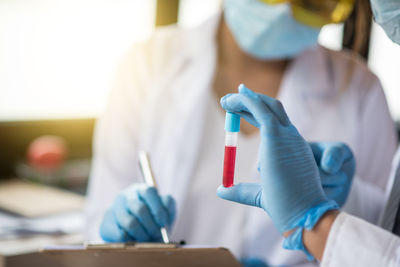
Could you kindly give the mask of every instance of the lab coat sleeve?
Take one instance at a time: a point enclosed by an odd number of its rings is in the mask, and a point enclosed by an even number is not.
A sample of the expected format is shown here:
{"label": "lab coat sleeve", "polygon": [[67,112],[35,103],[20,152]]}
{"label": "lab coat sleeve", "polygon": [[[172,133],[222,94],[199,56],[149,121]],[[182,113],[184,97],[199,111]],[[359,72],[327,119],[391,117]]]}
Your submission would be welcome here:
{"label": "lab coat sleeve", "polygon": [[344,267],[348,266],[355,267],[363,267],[367,266],[374,267],[389,267],[400,266],[400,238],[384,230],[363,220],[345,213],[341,213],[337,218],[334,223],[329,234],[321,264],[322,267]]}
{"label": "lab coat sleeve", "polygon": [[362,218],[367,221],[371,223],[377,223],[378,221],[384,206],[384,192],[380,188],[373,184],[365,181],[359,177],[355,177],[352,186],[351,191],[349,195],[346,203],[344,207],[343,206],[343,211],[347,212],[355,216]]}
{"label": "lab coat sleeve", "polygon": [[93,160],[87,195],[88,195],[85,209],[86,221],[86,225],[84,235],[86,240],[96,241],[100,239],[99,232],[99,225],[104,214],[107,208],[109,208],[116,194],[130,184],[135,182],[139,182],[139,173],[137,161],[137,145],[138,139],[137,130],[141,125],[141,120],[143,109],[145,102],[142,79],[146,76],[145,70],[144,49],[136,45],[130,54],[125,55],[123,62],[119,67],[109,97],[108,104],[104,113],[100,117],[97,122],[94,137]]}

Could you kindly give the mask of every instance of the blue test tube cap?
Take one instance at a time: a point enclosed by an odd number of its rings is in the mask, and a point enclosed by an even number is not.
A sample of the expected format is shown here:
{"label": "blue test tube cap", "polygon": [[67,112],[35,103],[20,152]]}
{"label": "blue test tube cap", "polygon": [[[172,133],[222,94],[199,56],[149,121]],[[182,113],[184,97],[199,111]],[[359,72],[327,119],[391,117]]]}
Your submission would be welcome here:
{"label": "blue test tube cap", "polygon": [[240,130],[240,116],[236,114],[230,112],[226,112],[225,125],[225,131],[230,132],[239,132]]}

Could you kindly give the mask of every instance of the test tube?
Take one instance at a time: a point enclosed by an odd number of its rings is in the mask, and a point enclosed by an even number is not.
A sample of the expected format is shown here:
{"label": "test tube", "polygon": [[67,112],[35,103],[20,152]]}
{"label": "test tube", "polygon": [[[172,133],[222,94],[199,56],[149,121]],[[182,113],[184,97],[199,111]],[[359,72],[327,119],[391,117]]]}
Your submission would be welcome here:
{"label": "test tube", "polygon": [[225,150],[224,157],[223,180],[223,187],[230,187],[234,185],[234,180],[235,164],[237,145],[238,133],[240,130],[240,116],[236,114],[230,112],[226,112],[225,125],[225,129],[226,133],[225,138]]}

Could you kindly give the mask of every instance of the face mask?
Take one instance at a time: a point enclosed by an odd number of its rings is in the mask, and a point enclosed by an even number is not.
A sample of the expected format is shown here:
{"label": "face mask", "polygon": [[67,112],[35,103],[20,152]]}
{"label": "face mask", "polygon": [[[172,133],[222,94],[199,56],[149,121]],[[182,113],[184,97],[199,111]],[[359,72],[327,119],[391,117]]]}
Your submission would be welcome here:
{"label": "face mask", "polygon": [[372,9],[374,14],[375,20],[385,31],[388,36],[395,42],[400,45],[400,0],[371,0]]}
{"label": "face mask", "polygon": [[256,58],[261,59],[276,59],[293,58],[305,50],[317,45],[320,29],[314,28],[301,24],[294,19],[291,14],[290,8],[289,4],[270,5],[263,3],[258,0],[225,0],[224,5],[224,17],[227,24],[233,34],[236,41],[242,50]]}

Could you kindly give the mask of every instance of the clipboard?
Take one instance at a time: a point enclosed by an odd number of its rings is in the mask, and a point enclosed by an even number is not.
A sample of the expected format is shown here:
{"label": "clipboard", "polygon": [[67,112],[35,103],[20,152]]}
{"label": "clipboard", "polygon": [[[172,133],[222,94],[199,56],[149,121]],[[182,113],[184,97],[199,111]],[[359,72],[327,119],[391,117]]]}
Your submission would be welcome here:
{"label": "clipboard", "polygon": [[86,246],[66,246],[58,248],[46,248],[39,252],[29,254],[5,257],[0,263],[0,267],[21,267],[25,266],[34,267],[54,266],[61,267],[135,267],[184,267],[188,266],[195,267],[215,266],[224,267],[240,267],[242,266],[234,257],[228,249],[220,247],[212,248],[202,248],[180,247],[178,245],[166,247],[164,246],[172,244],[154,244],[141,246],[122,244],[117,244]]}

